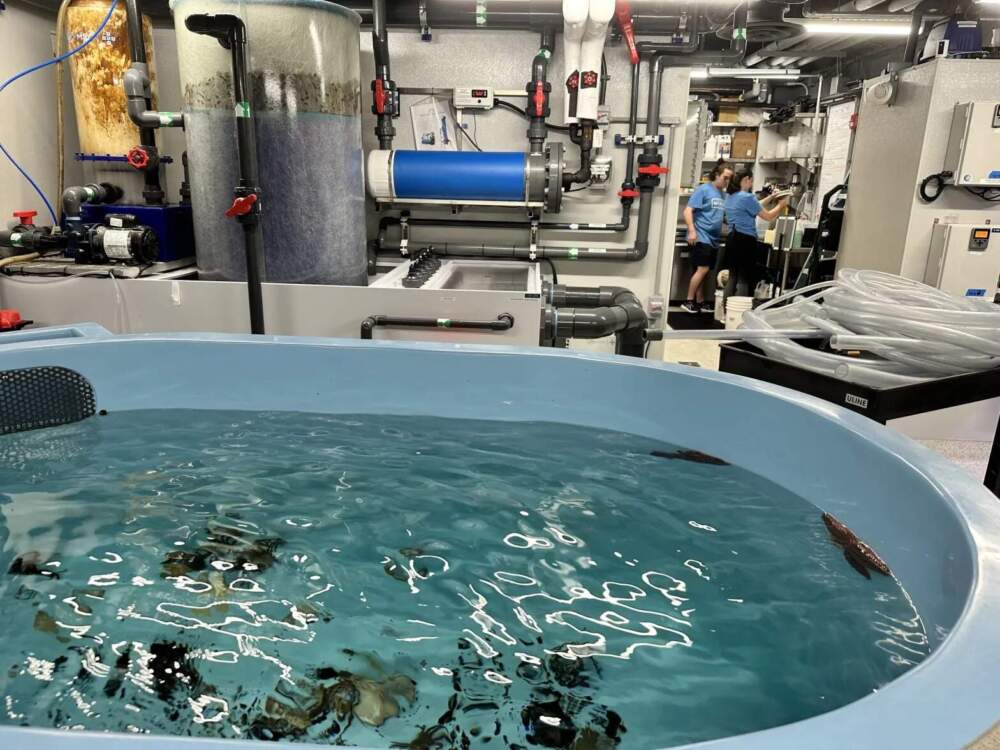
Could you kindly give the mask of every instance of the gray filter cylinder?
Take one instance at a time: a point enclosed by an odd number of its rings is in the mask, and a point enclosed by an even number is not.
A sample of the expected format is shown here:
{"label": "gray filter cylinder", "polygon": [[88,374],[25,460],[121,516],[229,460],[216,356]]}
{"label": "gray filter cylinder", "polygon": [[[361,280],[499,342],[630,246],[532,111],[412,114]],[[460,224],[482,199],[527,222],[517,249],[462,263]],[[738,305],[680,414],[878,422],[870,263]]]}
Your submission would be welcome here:
{"label": "gray filter cylinder", "polygon": [[230,52],[212,38],[187,31],[184,18],[195,13],[233,14],[242,18],[247,27],[252,109],[257,131],[266,282],[366,285],[367,273],[361,114],[359,30],[361,18],[355,12],[321,0],[172,0],[183,98],[199,276],[208,280],[246,280],[243,231],[237,220],[226,216],[239,177]]}

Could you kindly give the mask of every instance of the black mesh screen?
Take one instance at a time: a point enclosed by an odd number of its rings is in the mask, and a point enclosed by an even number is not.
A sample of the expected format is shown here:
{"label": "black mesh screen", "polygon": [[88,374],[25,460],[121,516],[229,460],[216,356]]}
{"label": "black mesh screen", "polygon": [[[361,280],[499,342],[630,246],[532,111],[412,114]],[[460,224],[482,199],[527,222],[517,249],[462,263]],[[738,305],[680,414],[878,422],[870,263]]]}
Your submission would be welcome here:
{"label": "black mesh screen", "polygon": [[0,371],[0,434],[14,433],[76,422],[95,415],[96,406],[93,389],[90,383],[78,373],[68,368],[47,366],[13,370]]}

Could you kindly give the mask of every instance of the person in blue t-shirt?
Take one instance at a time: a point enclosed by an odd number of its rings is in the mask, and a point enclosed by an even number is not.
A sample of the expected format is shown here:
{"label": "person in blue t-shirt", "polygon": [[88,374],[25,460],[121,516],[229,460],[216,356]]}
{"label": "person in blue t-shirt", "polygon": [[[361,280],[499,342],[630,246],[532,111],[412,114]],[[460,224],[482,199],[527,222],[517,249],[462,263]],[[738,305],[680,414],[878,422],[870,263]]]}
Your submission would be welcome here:
{"label": "person in blue t-shirt", "polygon": [[726,264],[734,272],[736,284],[736,293],[745,296],[752,292],[751,286],[756,284],[758,237],[756,225],[757,218],[770,222],[787,206],[787,198],[778,199],[774,194],[759,202],[753,192],[753,173],[748,170],[737,175],[733,182],[731,192],[725,203],[725,218],[730,230],[726,245]]}
{"label": "person in blue t-shirt", "polygon": [[726,196],[725,191],[733,175],[733,169],[721,163],[714,167],[709,176],[709,182],[703,184],[693,191],[684,210],[684,217],[687,228],[687,241],[690,248],[690,255],[694,271],[689,284],[687,301],[680,307],[683,311],[694,313],[711,311],[714,307],[705,302],[703,284],[712,266],[716,263],[721,236]]}

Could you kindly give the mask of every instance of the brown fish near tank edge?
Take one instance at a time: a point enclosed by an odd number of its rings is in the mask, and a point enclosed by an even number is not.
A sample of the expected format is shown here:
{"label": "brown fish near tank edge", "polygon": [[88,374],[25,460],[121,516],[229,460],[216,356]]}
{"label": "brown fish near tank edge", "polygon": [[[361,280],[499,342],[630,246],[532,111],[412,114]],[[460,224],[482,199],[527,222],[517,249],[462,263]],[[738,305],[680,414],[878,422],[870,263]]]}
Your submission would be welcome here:
{"label": "brown fish near tank edge", "polygon": [[650,456],[672,460],[683,460],[695,463],[720,466],[729,466],[729,462],[714,456],[696,450],[688,449],[683,449],[671,452],[656,450],[650,452]]}
{"label": "brown fish near tank edge", "polygon": [[845,558],[852,567],[866,578],[870,579],[869,568],[887,576],[892,575],[889,567],[870,546],[858,538],[856,534],[840,521],[825,511],[822,515],[822,519],[834,543],[843,549]]}

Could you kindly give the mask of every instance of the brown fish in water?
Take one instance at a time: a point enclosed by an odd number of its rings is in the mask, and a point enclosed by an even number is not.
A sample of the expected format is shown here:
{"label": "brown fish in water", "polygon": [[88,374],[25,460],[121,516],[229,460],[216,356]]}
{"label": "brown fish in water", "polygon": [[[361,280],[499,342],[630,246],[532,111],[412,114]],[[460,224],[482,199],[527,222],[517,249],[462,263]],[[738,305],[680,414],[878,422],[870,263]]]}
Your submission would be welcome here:
{"label": "brown fish in water", "polygon": [[651,451],[650,455],[655,457],[673,460],[683,460],[691,462],[711,465],[724,466],[730,465],[727,461],[711,455],[696,450],[686,449],[670,452],[655,450]]}
{"label": "brown fish in water", "polygon": [[47,563],[43,562],[41,554],[37,551],[30,551],[17,557],[12,562],[8,569],[8,574],[15,575],[39,575],[57,579],[60,577],[58,573],[44,568]]}
{"label": "brown fish in water", "polygon": [[830,514],[825,512],[822,515],[822,519],[834,543],[843,549],[845,558],[854,569],[866,578],[870,579],[869,568],[887,576],[891,575],[890,569],[871,547],[862,541],[845,525]]}

